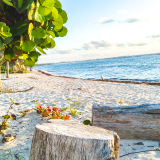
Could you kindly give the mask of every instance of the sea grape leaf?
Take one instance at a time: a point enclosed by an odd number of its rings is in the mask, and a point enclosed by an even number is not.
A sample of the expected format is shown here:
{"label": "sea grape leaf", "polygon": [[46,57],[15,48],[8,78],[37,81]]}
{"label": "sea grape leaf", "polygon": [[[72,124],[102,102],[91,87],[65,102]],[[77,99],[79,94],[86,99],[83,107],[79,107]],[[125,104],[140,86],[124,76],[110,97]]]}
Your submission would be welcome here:
{"label": "sea grape leaf", "polygon": [[53,0],[45,0],[41,2],[42,6],[53,6],[53,4],[57,1]]}
{"label": "sea grape leaf", "polygon": [[45,31],[53,37],[51,38],[55,38],[55,35],[53,31]]}
{"label": "sea grape leaf", "polygon": [[91,125],[91,121],[90,120],[86,120],[82,123],[85,125]]}
{"label": "sea grape leaf", "polygon": [[26,21],[18,21],[14,24],[15,25],[11,27],[11,31],[9,32],[11,32],[13,36],[21,35],[22,34],[26,31],[27,31],[28,27],[28,23],[27,25]]}
{"label": "sea grape leaf", "polygon": [[[9,44],[13,39],[13,37],[7,37],[7,38],[3,40],[4,45],[5,44]],[[1,47],[0,46],[0,48],[1,48]]]}
{"label": "sea grape leaf", "polygon": [[3,0],[3,2],[10,6],[14,6],[13,5],[10,1],[12,0]]}
{"label": "sea grape leaf", "polygon": [[4,119],[9,119],[10,117],[10,115],[5,115],[1,117],[4,117]]}
{"label": "sea grape leaf", "polygon": [[59,15],[58,12],[58,11],[54,6],[52,9],[52,14],[53,20],[57,20]]}
{"label": "sea grape leaf", "polygon": [[1,37],[0,40],[0,49],[3,48],[3,43]]}
{"label": "sea grape leaf", "polygon": [[45,17],[43,15],[39,14],[38,9],[35,11],[34,19],[38,22],[44,22],[45,21]]}
{"label": "sea grape leaf", "polygon": [[45,46],[48,48],[54,48],[55,46],[55,42],[52,38],[50,43]]}
{"label": "sea grape leaf", "polygon": [[57,32],[57,34],[61,37],[67,36],[66,35],[68,31],[67,28],[63,26],[61,30],[62,31]]}
{"label": "sea grape leaf", "polygon": [[23,0],[18,0],[19,9],[20,7],[21,9],[23,2]]}
{"label": "sea grape leaf", "polygon": [[34,0],[24,0],[21,7],[18,6],[18,3],[15,8],[19,14],[20,13],[21,13],[28,8],[29,4],[30,6]]}
{"label": "sea grape leaf", "polygon": [[52,6],[44,6],[46,7],[42,6],[39,6],[38,13],[43,16],[45,16],[51,13],[52,9]]}
{"label": "sea grape leaf", "polygon": [[15,114],[11,114],[10,117],[12,120],[16,120],[16,115]]}
{"label": "sea grape leaf", "polygon": [[35,64],[35,62],[34,62],[29,58],[28,57],[25,61],[25,66],[33,67]]}
{"label": "sea grape leaf", "polygon": [[29,57],[33,62],[37,62],[38,60],[38,58],[41,54],[39,52],[33,51],[31,53],[30,51]]}
{"label": "sea grape leaf", "polygon": [[28,54],[22,54],[17,58],[24,60],[26,60],[28,56],[26,55]]}
{"label": "sea grape leaf", "polygon": [[44,29],[40,28],[36,28],[36,29],[32,31],[32,35],[33,37],[38,39],[43,38],[45,37],[46,33]]}
{"label": "sea grape leaf", "polygon": [[6,60],[11,62],[11,60],[16,59],[18,58],[16,54],[14,52],[12,48],[6,48],[4,52],[4,57]]}
{"label": "sea grape leaf", "polygon": [[54,5],[56,8],[62,8],[62,7],[61,3],[57,0],[54,1],[56,1]]}
{"label": "sea grape leaf", "polygon": [[41,53],[46,54],[42,48],[38,46],[37,47],[37,48]]}
{"label": "sea grape leaf", "polygon": [[58,30],[62,28],[63,26],[63,20],[61,16],[59,15],[58,14],[58,19],[53,21],[52,22],[52,23],[55,27],[54,26],[54,30]]}
{"label": "sea grape leaf", "polygon": [[30,23],[28,29],[28,33],[30,38],[31,38],[31,34],[33,29],[33,23]]}
{"label": "sea grape leaf", "polygon": [[24,50],[26,52],[31,52],[29,51],[33,50],[34,46],[35,48],[35,43],[33,41],[29,40],[28,40],[24,42],[22,46],[22,50]]}
{"label": "sea grape leaf", "polygon": [[10,101],[14,104],[14,102],[10,97]]}
{"label": "sea grape leaf", "polygon": [[60,14],[63,19],[63,23],[65,24],[66,23],[68,19],[67,14],[63,9],[62,12]]}

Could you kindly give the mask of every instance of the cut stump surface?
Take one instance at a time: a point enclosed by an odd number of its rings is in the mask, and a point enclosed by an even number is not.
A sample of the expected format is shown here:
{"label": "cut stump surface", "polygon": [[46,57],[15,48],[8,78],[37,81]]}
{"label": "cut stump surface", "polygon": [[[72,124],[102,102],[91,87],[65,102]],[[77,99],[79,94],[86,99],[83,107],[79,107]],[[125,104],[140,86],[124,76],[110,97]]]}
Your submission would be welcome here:
{"label": "cut stump surface", "polygon": [[86,126],[82,124],[74,122],[75,121],[55,120],[49,120],[50,123],[45,123],[41,125],[36,125],[34,133],[34,136],[32,140],[32,143],[30,155],[30,160],[66,160],[118,160],[119,150],[119,137],[117,133],[100,128],[92,126]]}

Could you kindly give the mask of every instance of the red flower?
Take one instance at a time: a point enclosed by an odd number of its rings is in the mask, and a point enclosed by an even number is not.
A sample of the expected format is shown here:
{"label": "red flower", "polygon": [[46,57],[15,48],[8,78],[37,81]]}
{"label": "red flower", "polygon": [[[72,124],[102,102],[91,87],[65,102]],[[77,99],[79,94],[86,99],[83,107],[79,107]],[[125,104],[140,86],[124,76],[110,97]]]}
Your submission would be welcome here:
{"label": "red flower", "polygon": [[51,112],[51,109],[48,109],[49,112]]}
{"label": "red flower", "polygon": [[49,109],[51,107],[48,106],[47,108]]}

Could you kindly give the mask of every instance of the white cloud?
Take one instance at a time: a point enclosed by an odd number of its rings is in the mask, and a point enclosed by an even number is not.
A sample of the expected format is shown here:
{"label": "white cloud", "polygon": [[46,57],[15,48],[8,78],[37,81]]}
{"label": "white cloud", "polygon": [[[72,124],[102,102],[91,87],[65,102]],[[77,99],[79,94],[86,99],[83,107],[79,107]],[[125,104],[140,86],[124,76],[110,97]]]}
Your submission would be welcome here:
{"label": "white cloud", "polygon": [[122,22],[130,23],[141,22],[151,22],[156,20],[152,19],[146,18],[141,18],[131,17],[133,18],[128,18]]}
{"label": "white cloud", "polygon": [[125,10],[116,11],[120,14],[125,13],[129,13]]}
{"label": "white cloud", "polygon": [[94,21],[93,23],[102,24],[110,23],[114,22],[114,20],[109,18],[101,18],[100,21],[96,21],[98,22]]}
{"label": "white cloud", "polygon": [[92,41],[88,43],[84,43],[82,47],[84,50],[95,49],[97,49],[101,47],[106,48],[112,46],[113,46],[113,44],[107,41],[103,40],[99,41]]}
{"label": "white cloud", "polygon": [[160,38],[160,34],[155,34],[153,35],[146,37],[148,38]]}
{"label": "white cloud", "polygon": [[55,53],[64,54],[70,54],[75,52],[76,51],[72,48],[68,49],[64,49],[58,46],[53,50],[57,52]]}

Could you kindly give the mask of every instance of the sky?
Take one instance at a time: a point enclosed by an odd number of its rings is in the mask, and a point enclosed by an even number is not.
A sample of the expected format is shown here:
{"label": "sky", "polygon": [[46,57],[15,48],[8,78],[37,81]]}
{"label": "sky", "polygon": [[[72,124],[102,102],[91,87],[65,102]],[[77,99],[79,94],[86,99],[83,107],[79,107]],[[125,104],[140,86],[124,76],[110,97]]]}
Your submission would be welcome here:
{"label": "sky", "polygon": [[62,4],[62,8],[66,11],[68,16],[68,20],[66,24],[63,25],[67,27],[68,31],[67,35],[65,37],[61,37],[55,38],[56,46],[55,48],[47,50],[47,55],[41,55],[38,61],[38,64],[47,63],[52,63],[65,62],[108,58],[112,57],[127,56],[147,54],[160,53],[160,0],[94,0],[59,0]]}

